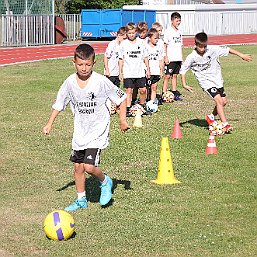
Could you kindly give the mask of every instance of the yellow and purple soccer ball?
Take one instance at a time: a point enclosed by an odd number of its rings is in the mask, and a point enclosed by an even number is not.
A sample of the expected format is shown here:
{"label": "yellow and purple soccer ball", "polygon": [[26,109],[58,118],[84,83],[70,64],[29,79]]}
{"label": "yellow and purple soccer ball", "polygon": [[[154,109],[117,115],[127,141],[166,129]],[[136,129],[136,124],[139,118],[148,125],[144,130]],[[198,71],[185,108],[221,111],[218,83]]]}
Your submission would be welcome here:
{"label": "yellow and purple soccer ball", "polygon": [[220,136],[224,134],[225,133],[225,129],[221,121],[220,120],[216,121],[216,120],[210,125],[209,126],[209,130],[210,134],[214,135],[215,136]]}
{"label": "yellow and purple soccer ball", "polygon": [[174,94],[170,91],[168,90],[162,94],[162,98],[163,102],[170,103],[174,101]]}
{"label": "yellow and purple soccer ball", "polygon": [[75,223],[73,218],[71,214],[63,210],[55,210],[47,215],[44,221],[44,225],[43,228],[45,233],[48,238],[53,240],[60,241],[69,239],[73,234],[75,230]]}

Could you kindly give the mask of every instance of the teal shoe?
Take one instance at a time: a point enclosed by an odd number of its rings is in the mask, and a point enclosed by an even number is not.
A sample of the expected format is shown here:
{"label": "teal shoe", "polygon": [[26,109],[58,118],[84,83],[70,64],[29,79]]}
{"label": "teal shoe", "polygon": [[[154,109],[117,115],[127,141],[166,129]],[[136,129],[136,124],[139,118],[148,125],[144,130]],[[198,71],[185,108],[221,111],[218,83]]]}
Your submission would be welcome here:
{"label": "teal shoe", "polygon": [[75,200],[73,203],[64,209],[66,211],[75,211],[79,209],[83,209],[87,208],[87,201],[85,197],[83,197],[83,198]]}
{"label": "teal shoe", "polygon": [[107,205],[110,201],[112,197],[112,188],[113,184],[112,179],[108,176],[106,176],[107,182],[105,185],[100,185],[101,190],[100,203],[102,206]]}

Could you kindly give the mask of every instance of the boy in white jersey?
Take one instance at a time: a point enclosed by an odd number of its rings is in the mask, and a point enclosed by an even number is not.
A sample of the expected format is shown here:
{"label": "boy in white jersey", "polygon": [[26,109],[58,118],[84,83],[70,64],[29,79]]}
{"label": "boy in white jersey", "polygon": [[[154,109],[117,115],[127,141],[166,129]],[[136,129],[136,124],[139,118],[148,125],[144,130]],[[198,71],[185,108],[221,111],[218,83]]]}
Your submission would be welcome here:
{"label": "boy in white jersey", "polygon": [[150,100],[151,100],[155,102],[156,98],[158,82],[162,76],[163,74],[163,48],[162,48],[157,44],[159,39],[159,34],[157,30],[153,28],[151,28],[148,33],[149,43],[148,41],[147,48],[148,57],[150,72],[151,76],[148,80],[148,86],[151,88],[150,93],[151,91]]}
{"label": "boy in white jersey", "polygon": [[129,127],[126,118],[126,95],[122,90],[117,87],[108,79],[104,76],[92,71],[95,61],[95,53],[93,48],[87,44],[81,44],[76,48],[73,61],[76,71],[66,79],[59,90],[56,100],[52,107],[53,109],[49,119],[43,130],[43,134],[49,134],[51,130],[53,122],[60,112],[64,110],[67,104],[70,103],[74,118],[74,129],[72,143],[72,154],[70,159],[74,164],[74,175],[77,194],[77,199],[69,206],[64,210],[71,211],[87,208],[87,203],[85,191],[85,172],[99,179],[101,189],[100,204],[103,206],[109,203],[112,197],[112,187],[113,183],[111,178],[105,175],[98,166],[100,162],[100,151],[108,146],[109,137],[110,115],[106,103],[108,98],[120,107],[120,129],[125,132]]}
{"label": "boy in white jersey", "polygon": [[179,29],[179,26],[181,22],[181,15],[177,12],[175,12],[171,14],[171,27],[168,28],[164,33],[164,44],[166,56],[165,55],[164,61],[165,65],[164,70],[165,75],[164,77],[163,92],[166,92],[168,89],[168,84],[171,77],[172,79],[172,92],[174,95],[174,99],[175,101],[182,100],[181,95],[177,89],[177,78],[183,59],[183,50],[182,33]]}
{"label": "boy in white jersey", "polygon": [[[119,68],[119,72],[120,80],[124,79],[123,80],[124,87],[126,88],[127,98],[127,116],[131,116],[129,111],[131,106],[132,96],[132,90],[135,88],[139,88],[140,95],[139,99],[142,106],[146,110],[146,104],[145,106],[146,98],[146,76],[149,77],[150,75],[148,59],[147,58],[146,45],[144,41],[136,37],[136,33],[137,25],[134,23],[129,23],[126,25],[126,29],[127,39],[120,43]],[[144,64],[145,64],[147,71],[145,72]],[[145,114],[150,114],[147,110]]]}
{"label": "boy in white jersey", "polygon": [[104,75],[112,81],[116,86],[120,87],[119,72],[119,68],[118,64],[119,58],[119,46],[121,42],[125,39],[126,39],[126,34],[125,27],[120,27],[118,31],[117,32],[117,37],[109,43],[105,51],[104,58]]}
{"label": "boy in white jersey", "polygon": [[220,118],[227,133],[228,133],[233,129],[227,121],[224,111],[224,106],[226,105],[227,101],[226,93],[225,93],[223,85],[223,81],[219,59],[219,57],[226,56],[230,53],[238,56],[246,61],[251,61],[252,59],[251,55],[244,54],[234,49],[226,47],[214,46],[208,46],[208,37],[206,33],[202,32],[195,35],[195,50],[190,54],[187,57],[181,68],[180,73],[182,76],[182,84],[188,91],[192,91],[192,87],[188,86],[187,87],[185,73],[190,69],[191,69],[199,83],[202,89],[212,97],[216,104],[213,111],[211,115],[206,115],[206,120],[209,125],[213,123],[217,114]]}
{"label": "boy in white jersey", "polygon": [[[144,41],[145,43],[146,45],[148,41],[148,35],[147,37],[148,31],[148,26],[147,22],[143,21],[139,22],[138,22],[136,31],[138,35],[138,37]],[[132,106],[135,102],[136,103],[138,95],[138,88],[134,88],[132,92]],[[147,92],[148,94],[148,89]],[[146,70],[146,67],[145,68]]]}

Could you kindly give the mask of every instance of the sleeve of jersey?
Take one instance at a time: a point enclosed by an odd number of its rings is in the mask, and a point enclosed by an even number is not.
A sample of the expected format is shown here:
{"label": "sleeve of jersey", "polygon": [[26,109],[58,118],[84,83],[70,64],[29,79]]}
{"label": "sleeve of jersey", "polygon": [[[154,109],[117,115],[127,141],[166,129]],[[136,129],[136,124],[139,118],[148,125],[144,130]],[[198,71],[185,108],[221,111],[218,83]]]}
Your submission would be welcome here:
{"label": "sleeve of jersey", "polygon": [[55,102],[52,107],[54,109],[59,111],[63,111],[67,105],[70,101],[69,93],[68,90],[67,81],[65,81],[60,88],[57,94],[57,97]]}
{"label": "sleeve of jersey", "polygon": [[112,53],[112,46],[111,42],[110,42],[107,47],[105,52],[105,56],[108,58],[110,58]]}
{"label": "sleeve of jersey", "polygon": [[112,83],[109,79],[105,78],[104,79],[104,83],[105,91],[110,100],[116,104],[116,105],[120,105],[126,98],[126,94],[119,88]]}
{"label": "sleeve of jersey", "polygon": [[219,46],[218,49],[218,53],[220,57],[224,56],[228,56],[229,52],[229,47],[225,46]]}
{"label": "sleeve of jersey", "polygon": [[190,57],[191,56],[188,56],[185,61],[182,65],[180,70],[179,73],[183,75],[186,74],[187,71],[191,69],[191,65],[192,61]]}

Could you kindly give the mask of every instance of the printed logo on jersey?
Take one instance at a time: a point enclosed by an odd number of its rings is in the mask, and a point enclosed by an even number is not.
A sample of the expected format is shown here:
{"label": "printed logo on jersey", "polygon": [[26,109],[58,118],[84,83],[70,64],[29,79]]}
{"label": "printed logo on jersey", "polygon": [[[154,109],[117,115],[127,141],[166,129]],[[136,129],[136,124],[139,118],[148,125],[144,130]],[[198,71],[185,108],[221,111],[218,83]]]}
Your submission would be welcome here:
{"label": "printed logo on jersey", "polygon": [[125,93],[120,89],[117,89],[116,93],[118,97],[122,98],[123,97]]}
{"label": "printed logo on jersey", "polygon": [[129,51],[127,53],[128,57],[133,58],[140,58],[142,54],[141,49],[140,51],[140,46],[138,46],[138,50],[134,51],[135,50]]}
{"label": "printed logo on jersey", "polygon": [[91,91],[88,95],[88,101],[84,102],[86,101],[81,102],[77,102],[76,105],[78,109],[78,112],[81,114],[93,114],[95,112],[95,108],[97,104],[96,103],[96,98],[94,93],[92,92]]}
{"label": "printed logo on jersey", "polygon": [[217,88],[212,88],[210,89],[211,93],[216,93],[217,92]]}
{"label": "printed logo on jersey", "polygon": [[182,36],[181,35],[177,37],[173,37],[174,44],[175,43],[181,43],[182,41]]}
{"label": "printed logo on jersey", "polygon": [[208,60],[207,59],[205,63],[193,63],[192,66],[192,70],[195,71],[204,71],[210,68],[211,64],[211,57],[209,56],[207,56]]}

